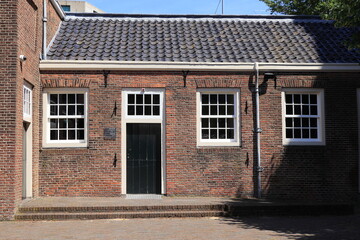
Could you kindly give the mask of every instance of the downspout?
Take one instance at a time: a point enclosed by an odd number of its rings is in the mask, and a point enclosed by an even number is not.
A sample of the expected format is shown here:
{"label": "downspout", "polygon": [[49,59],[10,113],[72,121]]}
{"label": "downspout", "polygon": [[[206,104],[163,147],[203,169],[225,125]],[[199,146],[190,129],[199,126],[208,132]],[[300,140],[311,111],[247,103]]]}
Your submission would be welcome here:
{"label": "downspout", "polygon": [[256,166],[257,182],[257,192],[256,196],[257,198],[261,198],[262,193],[261,188],[261,174],[262,170],[261,163],[261,153],[260,148],[261,150],[260,139],[260,133],[263,131],[260,127],[260,116],[259,95],[260,97],[259,88],[259,66],[258,62],[254,62],[255,76],[255,123],[254,130],[256,141],[256,158],[257,162]]}
{"label": "downspout", "polygon": [[43,0],[43,37],[42,56],[42,60],[46,60],[46,56],[47,38],[47,0]]}

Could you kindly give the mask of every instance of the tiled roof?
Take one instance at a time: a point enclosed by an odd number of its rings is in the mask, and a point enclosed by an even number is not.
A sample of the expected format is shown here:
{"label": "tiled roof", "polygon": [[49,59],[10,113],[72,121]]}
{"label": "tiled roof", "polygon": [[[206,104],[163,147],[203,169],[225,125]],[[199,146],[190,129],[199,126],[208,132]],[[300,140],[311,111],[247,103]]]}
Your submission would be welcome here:
{"label": "tiled roof", "polygon": [[123,61],[138,61],[197,62],[237,62],[242,63],[251,62],[290,63],[360,63],[360,53],[353,50],[348,50],[343,44],[354,30],[342,28],[335,28],[332,21],[326,21],[315,17],[273,16],[185,16],[135,15],[93,14],[67,16],[50,46],[47,54],[48,60],[100,60]]}

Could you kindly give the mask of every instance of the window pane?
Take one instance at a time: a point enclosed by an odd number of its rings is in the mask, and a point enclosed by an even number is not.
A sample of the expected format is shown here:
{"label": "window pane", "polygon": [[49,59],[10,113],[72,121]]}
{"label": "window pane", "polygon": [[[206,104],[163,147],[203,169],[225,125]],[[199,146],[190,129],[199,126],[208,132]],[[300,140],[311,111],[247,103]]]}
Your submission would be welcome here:
{"label": "window pane", "polygon": [[210,121],[210,127],[213,128],[217,128],[217,119],[215,118],[211,118]]}
{"label": "window pane", "polygon": [[66,104],[67,102],[67,94],[59,94],[59,103],[62,104]]}
{"label": "window pane", "polygon": [[154,94],[153,97],[153,104],[160,104],[160,95],[158,94]]}
{"label": "window pane", "polygon": [[66,128],[67,126],[67,119],[59,119],[59,128]]}
{"label": "window pane", "polygon": [[56,130],[51,130],[50,133],[50,140],[58,140],[58,131]]}
{"label": "window pane", "polygon": [[294,105],[294,114],[297,115],[301,115],[301,106],[299,105]]}
{"label": "window pane", "polygon": [[293,103],[292,98],[292,94],[286,94],[285,97],[285,102],[288,103]]}
{"label": "window pane", "polygon": [[314,139],[318,138],[317,129],[311,129],[311,138],[316,138]]}
{"label": "window pane", "polygon": [[59,133],[59,140],[67,140],[67,131],[65,130],[60,130]]}
{"label": "window pane", "polygon": [[301,127],[300,118],[293,118],[294,122],[294,127]]}
{"label": "window pane", "polygon": [[135,107],[133,106],[128,106],[128,115],[134,115],[135,113]]}
{"label": "window pane", "polygon": [[293,106],[291,105],[286,105],[286,114],[291,115],[293,114]]}
{"label": "window pane", "polygon": [[286,129],[286,138],[293,138],[293,130],[291,129]]}
{"label": "window pane", "polygon": [[310,118],[310,127],[317,127],[317,119],[315,118]]}
{"label": "window pane", "polygon": [[318,114],[317,107],[318,106],[311,106],[310,113],[312,115],[317,115]]}
{"label": "window pane", "polygon": [[203,129],[202,132],[202,139],[209,139],[209,130],[205,129]]}
{"label": "window pane", "polygon": [[143,106],[136,106],[136,115],[143,115]]}
{"label": "window pane", "polygon": [[217,139],[217,130],[215,129],[211,129],[210,132],[210,139]]}
{"label": "window pane", "polygon": [[219,129],[219,139],[225,139],[226,137],[226,133],[225,129]]}
{"label": "window pane", "polygon": [[58,128],[58,119],[50,119],[50,128]]}
{"label": "window pane", "polygon": [[309,127],[309,118],[302,118],[302,127]]}
{"label": "window pane", "polygon": [[310,97],[310,104],[317,104],[317,95],[313,94],[311,94]]}
{"label": "window pane", "polygon": [[51,105],[50,108],[50,115],[58,115],[58,108],[55,104],[55,106]]}
{"label": "window pane", "polygon": [[227,106],[227,115],[234,115],[234,107],[232,106]]}
{"label": "window pane", "polygon": [[234,130],[232,129],[228,129],[227,132],[227,139],[234,139]]}
{"label": "window pane", "polygon": [[68,128],[75,128],[75,119],[68,119]]}
{"label": "window pane", "polygon": [[297,94],[292,95],[294,96],[294,103],[300,103],[300,96],[301,95]]}
{"label": "window pane", "polygon": [[71,140],[75,140],[76,139],[75,136],[76,138],[75,134],[75,130],[69,130],[68,133],[68,139]]}
{"label": "window pane", "polygon": [[203,128],[208,128],[209,126],[209,119],[207,118],[203,118],[201,119],[202,127]]}
{"label": "window pane", "polygon": [[293,127],[293,119],[291,118],[286,118],[286,127]]}
{"label": "window pane", "polygon": [[158,106],[153,106],[153,115],[157,116],[160,115],[160,107]]}
{"label": "window pane", "polygon": [[77,108],[77,115],[84,115],[84,106],[78,105]]}
{"label": "window pane", "polygon": [[305,138],[309,138],[309,129],[303,129],[302,132],[302,137]]}
{"label": "window pane", "polygon": [[225,104],[226,100],[225,102],[226,95],[224,94],[219,94],[219,104]]}
{"label": "window pane", "polygon": [[135,98],[134,94],[128,94],[128,104],[135,104]]}
{"label": "window pane", "polygon": [[84,94],[77,94],[77,103],[80,104],[84,104]]}
{"label": "window pane", "polygon": [[202,115],[209,115],[209,106],[202,106]]}
{"label": "window pane", "polygon": [[226,110],[225,105],[220,105],[219,108],[219,115],[226,115]]}
{"label": "window pane", "polygon": [[68,103],[71,104],[75,104],[75,94],[68,94]]}
{"label": "window pane", "polygon": [[294,138],[301,138],[301,129],[294,129]]}
{"label": "window pane", "polygon": [[151,95],[149,94],[145,94],[145,104],[151,104]]}
{"label": "window pane", "polygon": [[66,108],[66,104],[65,106],[63,105],[61,106],[59,106],[59,115],[66,115],[67,113]]}
{"label": "window pane", "polygon": [[77,119],[77,128],[84,128],[84,119]]}
{"label": "window pane", "polygon": [[50,104],[57,104],[58,102],[58,95],[56,94],[50,94]]}
{"label": "window pane", "polygon": [[218,120],[219,126],[219,128],[225,128],[225,120],[227,119],[223,118],[219,118]]}
{"label": "window pane", "polygon": [[307,105],[303,105],[302,108],[302,114],[305,115],[309,115],[309,106]]}
{"label": "window pane", "polygon": [[211,94],[210,97],[210,103],[213,104],[217,104],[217,95],[215,94]]}
{"label": "window pane", "polygon": [[307,94],[303,94],[302,97],[302,103],[304,104],[308,104],[309,102],[309,95]]}
{"label": "window pane", "polygon": [[234,128],[234,119],[232,118],[228,118],[227,121],[227,127],[230,128]]}
{"label": "window pane", "polygon": [[217,115],[218,114],[217,111],[217,105],[213,106],[212,104],[210,107],[210,115]]}
{"label": "window pane", "polygon": [[77,133],[77,139],[80,140],[84,140],[84,130],[78,130]]}
{"label": "window pane", "polygon": [[207,94],[202,94],[202,104],[208,104],[209,102],[209,95]]}
{"label": "window pane", "polygon": [[141,94],[136,94],[136,104],[143,104],[143,95]]}
{"label": "window pane", "polygon": [[145,115],[151,115],[151,106],[145,106]]}
{"label": "window pane", "polygon": [[75,105],[68,105],[68,115],[75,115]]}
{"label": "window pane", "polygon": [[234,95],[230,94],[228,94],[227,97],[227,104],[234,104]]}

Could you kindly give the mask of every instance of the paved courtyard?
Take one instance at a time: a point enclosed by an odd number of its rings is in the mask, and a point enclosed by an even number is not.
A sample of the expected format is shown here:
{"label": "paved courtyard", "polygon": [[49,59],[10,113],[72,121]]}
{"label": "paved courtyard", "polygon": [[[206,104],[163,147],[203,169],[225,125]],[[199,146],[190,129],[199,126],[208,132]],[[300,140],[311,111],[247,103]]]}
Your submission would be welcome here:
{"label": "paved courtyard", "polygon": [[256,217],[235,219],[229,218],[214,218],[146,219],[134,219],[126,220],[122,219],[110,220],[90,220],[68,221],[51,221],[33,222],[29,221],[19,222],[14,221],[0,222],[0,240],[11,239],[38,240],[43,239],[49,240],[72,239],[129,239],[134,240],[139,239],[143,240],[152,239],[205,239],[209,240],[230,239],[242,239],[281,240],[285,239],[348,240],[356,240],[360,239],[360,215],[351,215],[349,216],[331,216],[309,217]]}

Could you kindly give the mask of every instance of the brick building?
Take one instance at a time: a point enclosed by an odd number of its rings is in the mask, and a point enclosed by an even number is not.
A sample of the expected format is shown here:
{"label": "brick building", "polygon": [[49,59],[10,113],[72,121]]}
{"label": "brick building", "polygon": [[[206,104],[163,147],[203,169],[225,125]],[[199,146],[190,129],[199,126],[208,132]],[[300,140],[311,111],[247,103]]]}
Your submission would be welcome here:
{"label": "brick building", "polygon": [[[48,2],[46,50],[41,61],[38,60],[43,40],[42,1],[8,1],[7,10],[1,9],[1,19],[15,19],[2,27],[1,52],[3,68],[1,108],[2,116],[0,169],[1,173],[0,194],[2,219],[11,218],[22,198],[42,196],[119,196],[127,194],[150,194],[176,196],[205,196],[262,197],[276,199],[331,201],[354,199],[359,192],[358,113],[360,54],[355,50],[348,50],[342,43],[354,30],[334,28],[332,21],[325,21],[315,17],[271,16],[227,16],[80,14],[63,14],[54,0]],[[19,55],[26,55],[27,61],[19,61]],[[27,17],[35,18],[33,26]],[[30,157],[32,162],[23,164]]]}

